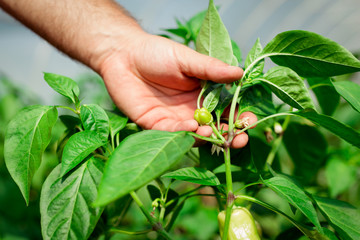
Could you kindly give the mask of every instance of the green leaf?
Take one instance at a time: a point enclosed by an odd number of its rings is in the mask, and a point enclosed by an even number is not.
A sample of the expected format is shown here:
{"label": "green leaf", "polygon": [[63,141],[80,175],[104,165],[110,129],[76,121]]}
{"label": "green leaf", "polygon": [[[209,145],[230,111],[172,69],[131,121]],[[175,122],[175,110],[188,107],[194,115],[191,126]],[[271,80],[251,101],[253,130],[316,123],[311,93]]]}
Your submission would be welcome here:
{"label": "green leaf", "polygon": [[341,138],[353,145],[359,148],[360,148],[360,133],[356,131],[352,128],[338,121],[331,117],[325,115],[319,114],[313,110],[309,109],[305,110],[296,112],[293,112],[293,114],[303,117],[311,121],[316,124],[321,126],[330,131]]}
{"label": "green leaf", "polygon": [[322,231],[316,212],[311,200],[307,195],[304,190],[304,189],[294,182],[289,178],[281,175],[277,175],[269,179],[263,180],[264,184],[270,188],[278,194],[303,213],[316,227],[320,231]]}
{"label": "green leaf", "polygon": [[357,84],[353,82],[347,81],[343,81],[339,82],[333,82],[333,84],[337,92],[353,107],[353,109],[359,112],[360,112],[360,85]]}
{"label": "green leaf", "polygon": [[188,33],[187,29],[181,28],[178,28],[174,29],[165,29],[165,31],[166,31],[182,38],[185,39],[187,38]]}
{"label": "green leaf", "polygon": [[213,0],[209,0],[209,6],[207,12],[196,41],[196,51],[201,53],[218,59],[230,65],[233,64],[234,57],[232,48],[231,39],[226,28],[223,23],[213,2]]}
{"label": "green leaf", "polygon": [[345,202],[333,199],[326,198],[317,196],[313,196],[314,200],[324,216],[328,219],[331,224],[335,229],[342,239],[347,240],[356,239],[360,239],[360,214],[358,209],[351,205]]}
{"label": "green leaf", "polygon": [[128,121],[128,117],[121,113],[106,112],[109,118],[110,135],[113,139],[115,135],[121,130],[125,127]]}
{"label": "green leaf", "polygon": [[318,101],[320,107],[323,113],[331,116],[334,112],[339,104],[340,98],[339,94],[336,91],[332,83],[330,78],[308,78],[307,80]]}
{"label": "green leaf", "polygon": [[20,111],[8,125],[7,128],[4,145],[5,149],[4,156],[7,169],[14,180],[19,187],[24,198],[27,204],[29,204],[30,187],[34,174],[39,167],[41,162],[42,155],[51,140],[51,131],[57,120],[58,113],[56,108],[51,106],[45,106],[36,105],[32,106],[26,107]]}
{"label": "green leaf", "polygon": [[223,85],[221,92],[220,91],[219,101],[214,111],[216,115],[220,122],[220,120],[221,116],[226,108],[230,105],[231,101],[232,101],[233,95],[229,93],[227,89]]}
{"label": "green leaf", "polygon": [[303,81],[295,72],[288,68],[279,66],[277,66],[270,69],[264,76],[267,81],[262,80],[264,79],[258,79],[263,82],[267,84],[267,85],[274,93],[277,96],[286,103],[293,107],[297,109],[315,108],[309,93]]}
{"label": "green leaf", "polygon": [[235,41],[231,40],[232,48],[234,56],[236,59],[238,64],[241,64],[242,60],[242,56],[241,51],[239,47]]}
{"label": "green leaf", "polygon": [[266,116],[276,113],[275,107],[272,100],[272,96],[271,92],[259,84],[257,84],[245,90],[241,97],[239,106],[239,110],[242,114],[242,112],[250,111],[257,115],[261,115]]}
{"label": "green leaf", "polygon": [[212,112],[216,107],[219,101],[221,91],[222,91],[223,86],[219,86],[214,89],[207,94],[203,102],[203,106],[210,112]]}
{"label": "green leaf", "polygon": [[75,95],[78,98],[80,90],[76,82],[70,78],[64,76],[51,73],[44,73],[44,78],[50,87],[60,94],[68,98],[74,103],[76,103]]}
{"label": "green leaf", "polygon": [[101,215],[103,208],[93,208],[92,204],[97,195],[97,187],[101,178],[103,169],[103,165],[102,161],[93,158],[83,164],[68,176],[65,179],[60,177],[60,165],[57,166],[50,174],[43,185],[40,200],[41,226],[43,239],[88,239]]}
{"label": "green leaf", "polygon": [[104,145],[105,143],[99,136],[96,132],[92,131],[83,131],[75,134],[70,137],[65,146],[63,152],[62,156],[61,171],[61,177],[62,177],[74,168],[86,158],[87,156],[98,148]]}
{"label": "green leaf", "polygon": [[77,126],[80,127],[82,123],[81,124],[81,120],[77,117],[76,117],[69,115],[63,115],[59,116],[59,118],[64,125],[65,125],[67,129],[71,130],[76,128]]}
{"label": "green leaf", "polygon": [[168,170],[178,161],[183,157],[186,152],[190,150],[194,142],[194,138],[184,132],[169,132],[153,130],[147,130],[131,135],[123,140],[110,157],[105,168],[104,175],[99,188],[99,194],[95,204],[100,205],[104,205],[114,200],[123,196],[128,193],[137,189],[158,177]]}
{"label": "green leaf", "polygon": [[288,125],[288,126],[283,136],[283,142],[295,166],[294,175],[299,177],[303,183],[309,183],[313,181],[318,171],[324,164],[326,160],[327,150],[327,142],[322,133],[315,127],[299,123],[293,122]]}
{"label": "green leaf", "polygon": [[87,130],[96,131],[105,142],[108,138],[109,134],[109,120],[108,116],[104,110],[104,109],[99,106],[100,105],[93,104],[89,104],[87,105],[82,105],[80,111],[80,115],[83,125],[86,131]]}
{"label": "green leaf", "polygon": [[203,185],[214,186],[220,185],[220,183],[215,174],[205,169],[196,167],[189,167],[185,168],[182,168],[172,172],[164,174],[162,177],[166,177],[174,179],[179,180],[190,182]]}
{"label": "green leaf", "polygon": [[337,158],[332,158],[327,162],[326,167],[326,177],[329,187],[331,197],[335,198],[336,197],[340,194],[348,189],[351,185],[355,183],[357,176],[356,177],[357,170],[354,166],[349,164],[349,163],[344,161]]}
{"label": "green leaf", "polygon": [[[259,38],[258,38],[248,54],[246,59],[245,62],[245,69],[247,69],[251,63],[253,63],[261,54],[263,49],[262,48]],[[253,79],[261,75],[262,74],[265,63],[264,59],[262,59],[255,64],[249,72],[247,78],[252,79]]]}
{"label": "green leaf", "polygon": [[272,61],[279,65],[288,67],[292,69],[300,75],[306,77],[327,77],[360,71],[360,62],[346,49],[337,43],[329,39],[315,33],[301,30],[294,30],[292,31],[287,31],[279,34],[265,46],[263,53],[263,57],[270,57]]}

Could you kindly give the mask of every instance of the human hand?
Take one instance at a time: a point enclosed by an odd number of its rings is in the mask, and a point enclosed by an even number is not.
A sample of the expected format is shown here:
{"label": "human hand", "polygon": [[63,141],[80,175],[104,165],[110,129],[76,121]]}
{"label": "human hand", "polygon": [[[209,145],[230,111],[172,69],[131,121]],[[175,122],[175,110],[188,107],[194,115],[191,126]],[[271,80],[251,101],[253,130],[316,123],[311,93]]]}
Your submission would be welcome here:
{"label": "human hand", "polygon": [[[212,132],[211,126],[199,126],[193,117],[196,106],[197,97],[201,89],[199,79],[212,81],[220,83],[228,83],[240,79],[243,73],[242,68],[229,66],[219,60],[200,54],[185,46],[162,37],[136,32],[131,41],[112,51],[104,60],[100,66],[100,73],[115,104],[132,120],[143,128],[171,131],[191,131],[204,136],[210,136]],[[248,136],[244,133],[236,136],[232,143],[232,147],[241,148],[247,144]],[[248,112],[242,114],[239,118],[248,117],[250,125],[258,120],[254,114]]]}

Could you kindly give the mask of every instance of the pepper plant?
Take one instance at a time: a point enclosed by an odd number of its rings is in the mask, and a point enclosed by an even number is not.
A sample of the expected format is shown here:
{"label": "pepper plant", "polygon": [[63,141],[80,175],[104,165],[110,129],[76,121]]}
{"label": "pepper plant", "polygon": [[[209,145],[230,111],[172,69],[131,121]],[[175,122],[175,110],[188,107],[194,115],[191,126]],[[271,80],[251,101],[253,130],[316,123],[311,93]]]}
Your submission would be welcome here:
{"label": "pepper plant", "polygon": [[[257,205],[272,211],[290,222],[294,227],[280,234],[277,239],[298,239],[303,235],[310,239],[360,239],[360,215],[358,210],[349,203],[331,198],[319,188],[312,188],[315,176],[326,162],[326,141],[318,127],[325,129],[356,148],[360,148],[360,132],[330,116],[337,107],[328,103],[338,96],[342,96],[356,112],[360,113],[360,86],[350,81],[334,81],[333,76],[353,73],[360,70],[360,62],[346,49],[333,41],[315,33],[297,30],[280,33],[263,48],[257,39],[242,65],[241,54],[235,42],[231,40],[212,0],[210,0],[208,10],[199,14],[184,24],[178,21],[179,28],[166,30],[183,38],[186,45],[194,42],[198,52],[217,58],[230,65],[244,67],[243,77],[232,84],[217,84],[204,80],[193,117],[202,125],[210,125],[213,130],[212,136],[206,137],[190,132],[171,132],[152,130],[142,130],[117,110],[108,111],[96,104],[81,104],[79,86],[71,78],[46,72],[43,77],[49,86],[72,102],[72,106],[52,106],[36,105],[24,107],[7,126],[4,155],[7,168],[19,188],[27,205],[30,200],[32,179],[40,165],[43,153],[50,141],[52,129],[59,118],[67,129],[58,141],[58,154],[61,161],[48,176],[42,187],[40,205],[42,235],[44,239],[85,239],[101,236],[105,239],[115,233],[135,234],[140,235],[155,231],[160,239],[174,239],[173,228],[186,202],[190,198],[205,195],[216,199],[218,208],[219,233],[222,239],[267,239],[272,237],[265,232],[262,236],[261,217],[251,215]],[[132,201],[139,207],[149,224],[149,228],[134,233],[118,225]],[[269,189],[290,206],[291,213],[277,207],[268,199],[261,199],[261,192]],[[230,149],[234,136],[246,132],[250,135],[250,143],[243,149]],[[256,114],[259,120],[252,124],[238,116],[245,111],[251,111]],[[137,192],[141,188],[149,192],[152,203],[151,210]],[[189,189],[176,190],[172,187],[180,182],[196,184]],[[277,154],[284,144],[289,159],[280,159]],[[251,133],[265,130],[267,143]],[[207,144],[194,149],[194,137],[204,140]],[[264,66],[266,57],[277,65],[265,71]],[[314,89],[332,91],[331,97]],[[212,189],[212,193],[201,193],[201,189],[206,187]],[[322,113],[315,106],[312,100],[316,97]],[[184,167],[185,158],[194,161]],[[314,90],[315,96],[310,95],[309,88]],[[59,116],[59,111],[70,111]],[[229,124],[227,129],[223,128],[223,123]],[[288,167],[290,157],[293,166]],[[226,109],[229,115],[223,116]]]}

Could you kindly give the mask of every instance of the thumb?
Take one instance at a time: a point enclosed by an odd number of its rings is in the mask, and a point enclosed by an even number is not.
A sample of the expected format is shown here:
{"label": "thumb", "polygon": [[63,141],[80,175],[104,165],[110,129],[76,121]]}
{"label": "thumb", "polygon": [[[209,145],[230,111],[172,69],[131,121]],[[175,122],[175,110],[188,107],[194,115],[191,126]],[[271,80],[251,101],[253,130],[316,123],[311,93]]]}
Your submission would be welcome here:
{"label": "thumb", "polygon": [[197,52],[190,48],[184,46],[179,54],[177,54],[179,62],[180,69],[182,73],[190,77],[193,77],[204,80],[210,80],[214,82],[221,83],[230,83],[237,80],[241,79],[243,74],[243,70],[239,67],[235,66],[231,66],[215,58],[204,55]]}

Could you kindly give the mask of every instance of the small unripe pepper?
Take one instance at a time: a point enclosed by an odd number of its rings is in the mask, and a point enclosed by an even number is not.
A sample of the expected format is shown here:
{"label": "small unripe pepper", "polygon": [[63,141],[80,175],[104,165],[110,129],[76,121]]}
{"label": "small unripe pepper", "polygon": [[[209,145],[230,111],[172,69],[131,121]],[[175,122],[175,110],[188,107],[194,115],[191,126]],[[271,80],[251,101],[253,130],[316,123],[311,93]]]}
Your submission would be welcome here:
{"label": "small unripe pepper", "polygon": [[[261,240],[257,231],[257,227],[255,222],[250,212],[246,208],[242,207],[233,207],[229,226],[228,239],[231,240]],[[225,211],[221,211],[218,215],[218,221],[219,225],[220,235],[222,238],[225,221]]]}
{"label": "small unripe pepper", "polygon": [[202,109],[196,109],[194,115],[194,119],[201,125],[209,125],[212,121],[213,123],[213,117],[211,113],[206,109],[204,108],[200,108]]}

